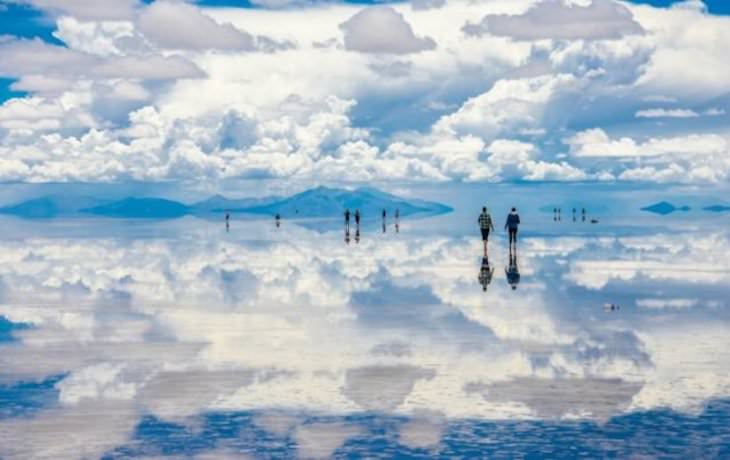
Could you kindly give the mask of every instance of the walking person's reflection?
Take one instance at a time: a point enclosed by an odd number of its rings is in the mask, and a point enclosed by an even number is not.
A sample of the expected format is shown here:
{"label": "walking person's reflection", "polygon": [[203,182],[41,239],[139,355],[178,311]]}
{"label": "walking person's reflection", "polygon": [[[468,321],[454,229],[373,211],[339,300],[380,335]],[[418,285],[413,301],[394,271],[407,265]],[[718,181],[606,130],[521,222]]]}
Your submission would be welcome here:
{"label": "walking person's reflection", "polygon": [[514,252],[510,246],[509,265],[505,269],[506,278],[508,283],[514,291],[517,287],[520,281],[520,276],[517,258],[517,254],[516,247]]}
{"label": "walking person's reflection", "polygon": [[277,213],[275,217],[275,219],[276,227],[279,228],[281,223],[281,217],[279,213]]}
{"label": "walking person's reflection", "polygon": [[355,237],[355,242],[358,243],[359,243],[360,239],[360,233],[359,226],[356,230]]}
{"label": "walking person's reflection", "polygon": [[491,283],[494,271],[494,267],[491,267],[489,261],[488,257],[486,253],[482,260],[481,266],[478,279],[481,285],[484,292],[486,292],[489,284]]}
{"label": "walking person's reflection", "polygon": [[230,215],[229,211],[226,211],[225,217],[225,221],[226,231],[229,232],[230,226]]}
{"label": "walking person's reflection", "polygon": [[345,241],[348,245],[350,242],[350,232],[349,227],[345,229]]}

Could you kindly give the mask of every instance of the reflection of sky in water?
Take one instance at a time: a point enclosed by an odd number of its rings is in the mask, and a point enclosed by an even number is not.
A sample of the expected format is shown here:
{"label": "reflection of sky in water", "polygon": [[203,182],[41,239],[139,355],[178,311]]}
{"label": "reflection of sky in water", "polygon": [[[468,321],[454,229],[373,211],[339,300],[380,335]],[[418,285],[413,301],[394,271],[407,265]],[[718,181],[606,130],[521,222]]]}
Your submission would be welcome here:
{"label": "reflection of sky in water", "polygon": [[[502,234],[490,244],[489,263],[494,271],[486,293],[479,281],[483,262],[474,215],[473,230],[441,231],[456,217],[403,222],[400,234],[366,228],[359,244],[346,245],[340,231],[304,228],[287,222],[277,231],[271,221],[236,222],[227,235],[220,224],[189,219],[157,224],[97,225],[55,222],[22,238],[24,221],[3,220],[8,236],[0,245],[0,458],[74,458],[195,455],[201,458],[238,458],[242,455],[325,457],[333,454],[376,455],[502,455],[509,458],[518,453],[625,457],[634,453],[727,457],[729,446],[730,346],[727,297],[730,292],[730,235],[713,215],[702,232],[678,221],[651,217],[628,233],[604,223],[593,237],[587,224],[553,224],[551,215],[534,213],[545,225],[532,224],[518,249],[519,286],[513,291],[507,281],[508,258]],[[603,311],[605,302],[620,305],[619,311]]]}

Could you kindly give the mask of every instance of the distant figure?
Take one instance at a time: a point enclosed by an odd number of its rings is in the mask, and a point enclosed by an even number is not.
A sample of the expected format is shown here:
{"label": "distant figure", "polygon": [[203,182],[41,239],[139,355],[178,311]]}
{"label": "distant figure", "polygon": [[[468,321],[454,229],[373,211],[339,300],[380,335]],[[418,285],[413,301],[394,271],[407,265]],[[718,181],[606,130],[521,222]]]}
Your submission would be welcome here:
{"label": "distant figure", "polygon": [[279,228],[280,226],[281,217],[279,213],[278,212],[275,216],[276,227]]}
{"label": "distant figure", "polygon": [[345,220],[345,227],[347,232],[349,233],[350,223],[350,210],[348,209],[346,209],[344,214]]}
{"label": "distant figure", "polygon": [[576,222],[576,208],[572,208],[573,223],[574,222]]}
{"label": "distant figure", "polygon": [[612,303],[605,303],[604,306],[604,311],[615,311],[620,310],[620,306],[617,305]]}
{"label": "distant figure", "polygon": [[230,225],[230,213],[227,211],[226,210],[225,219],[226,231],[229,231]]}
{"label": "distant figure", "polygon": [[514,244],[516,250],[517,235],[518,229],[520,222],[520,218],[515,208],[513,207],[506,220],[505,227],[509,233],[509,239],[510,251]]}
{"label": "distant figure", "polygon": [[359,232],[359,229],[361,217],[359,209],[358,208],[355,212],[354,217],[356,225],[356,228]]}
{"label": "distant figure", "polygon": [[395,228],[396,233],[399,233],[399,225],[396,221]]}
{"label": "distant figure", "polygon": [[399,214],[399,209],[398,207],[395,211],[395,224],[397,225],[399,224],[400,212]]}
{"label": "distant figure", "polygon": [[491,216],[488,212],[487,207],[483,207],[481,213],[478,218],[478,223],[480,228],[483,244],[485,258],[488,250],[488,241],[490,230],[494,230],[493,224]]}
{"label": "distant figure", "polygon": [[599,223],[599,220],[594,218],[595,219],[591,219],[591,224],[595,224]]}
{"label": "distant figure", "polygon": [[387,214],[385,209],[383,209],[382,212],[382,232],[385,233],[386,233],[386,218]]}
{"label": "distant figure", "polygon": [[491,283],[494,271],[494,267],[491,267],[487,256],[485,255],[482,259],[482,261],[478,279],[481,285],[484,292],[486,292],[489,284]]}
{"label": "distant figure", "polygon": [[554,214],[553,218],[555,222],[556,221],[558,220],[558,213],[557,208],[554,208]]}
{"label": "distant figure", "polygon": [[520,275],[517,260],[517,256],[516,252],[510,251],[509,260],[509,265],[505,269],[506,278],[509,285],[511,286],[512,290],[516,290],[517,286],[520,281]]}
{"label": "distant figure", "polygon": [[584,208],[582,208],[582,221],[585,222],[586,222],[586,209]]}
{"label": "distant figure", "polygon": [[561,208],[558,208],[558,221],[560,222],[562,220],[561,217]]}

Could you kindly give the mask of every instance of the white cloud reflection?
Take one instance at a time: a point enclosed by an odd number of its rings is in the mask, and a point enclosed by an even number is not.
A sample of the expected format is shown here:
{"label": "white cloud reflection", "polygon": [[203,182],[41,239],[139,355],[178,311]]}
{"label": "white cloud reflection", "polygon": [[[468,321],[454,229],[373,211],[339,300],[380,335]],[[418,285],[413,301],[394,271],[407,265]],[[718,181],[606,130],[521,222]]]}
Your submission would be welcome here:
{"label": "white cloud reflection", "polygon": [[[22,440],[0,450],[5,459],[30,455],[95,456],[130,436],[136,419],[145,413],[170,421],[184,421],[208,410],[262,410],[285,415],[286,419],[258,418],[262,427],[296,435],[302,456],[327,456],[360,430],[355,426],[298,425],[285,411],[343,414],[371,411],[403,415],[438,414],[438,422],[405,426],[400,433],[401,443],[437,450],[441,418],[584,417],[603,420],[631,408],[671,407],[693,411],[705,400],[730,393],[727,323],[721,297],[729,272],[728,234],[665,238],[661,235],[624,238],[527,238],[522,243],[519,260],[523,283],[513,292],[504,277],[505,251],[495,242],[489,260],[497,269],[487,294],[477,282],[481,259],[480,242],[459,238],[385,238],[366,233],[359,245],[345,246],[338,232],[318,233],[295,227],[287,229],[293,243],[276,236],[265,242],[205,236],[208,228],[183,239],[37,238],[0,242],[0,314],[12,321],[30,323],[33,328],[15,332],[18,342],[3,346],[0,362],[4,382],[67,374],[57,385],[60,404],[26,420],[7,419],[0,423],[0,437]],[[713,303],[718,319],[698,309],[631,308],[633,301],[612,317],[603,312],[600,294],[619,281],[635,299],[660,298],[653,288],[656,279],[668,286],[685,283],[707,287],[717,298],[705,297],[700,305]],[[49,428],[81,432],[78,443],[51,449]],[[119,421],[99,426],[94,419],[94,406],[123,413]],[[106,442],[91,442],[103,428]],[[552,382],[563,382],[563,391],[552,389]],[[582,387],[582,399],[568,388]],[[64,420],[80,420],[66,427]]]}

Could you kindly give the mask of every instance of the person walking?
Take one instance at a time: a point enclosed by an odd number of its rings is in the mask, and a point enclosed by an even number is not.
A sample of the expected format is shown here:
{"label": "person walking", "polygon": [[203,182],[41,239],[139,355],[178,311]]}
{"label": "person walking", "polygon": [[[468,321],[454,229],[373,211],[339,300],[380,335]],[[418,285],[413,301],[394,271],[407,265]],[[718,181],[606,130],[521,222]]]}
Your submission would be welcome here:
{"label": "person walking", "polygon": [[229,231],[230,227],[230,215],[229,211],[226,211],[225,217],[225,221],[226,231]]}
{"label": "person walking", "polygon": [[509,239],[510,251],[514,245],[516,251],[517,236],[518,228],[520,224],[520,218],[517,212],[516,208],[513,207],[507,217],[505,225],[505,229],[508,230],[509,235]]}
{"label": "person walking", "polygon": [[494,229],[492,220],[491,216],[488,212],[487,207],[483,207],[478,219],[478,223],[480,228],[483,244],[485,256],[488,251],[488,241],[490,230],[493,231]]}
{"label": "person walking", "polygon": [[361,217],[359,209],[356,209],[354,216],[355,221],[356,225],[356,230],[360,231],[359,230]]}
{"label": "person walking", "polygon": [[350,223],[350,210],[348,209],[346,209],[344,214],[345,220],[345,228],[348,233],[349,233]]}

